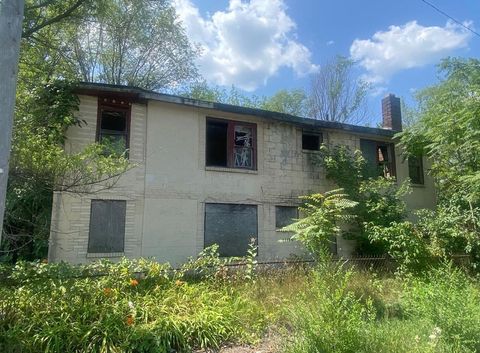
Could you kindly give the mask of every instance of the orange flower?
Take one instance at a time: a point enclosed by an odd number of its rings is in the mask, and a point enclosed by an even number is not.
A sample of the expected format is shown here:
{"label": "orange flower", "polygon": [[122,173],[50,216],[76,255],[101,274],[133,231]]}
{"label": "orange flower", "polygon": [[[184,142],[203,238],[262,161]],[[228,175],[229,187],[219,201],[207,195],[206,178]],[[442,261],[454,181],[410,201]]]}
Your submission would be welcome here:
{"label": "orange flower", "polygon": [[132,326],[134,323],[134,319],[132,315],[128,315],[126,320],[126,324],[129,326]]}
{"label": "orange flower", "polygon": [[178,286],[182,286],[185,282],[182,281],[178,279],[175,281],[175,285]]}
{"label": "orange flower", "polygon": [[138,285],[139,283],[137,279],[130,279],[130,285],[134,287]]}
{"label": "orange flower", "polygon": [[105,288],[103,289],[104,295],[108,296],[112,294],[112,289],[107,287],[108,288]]}

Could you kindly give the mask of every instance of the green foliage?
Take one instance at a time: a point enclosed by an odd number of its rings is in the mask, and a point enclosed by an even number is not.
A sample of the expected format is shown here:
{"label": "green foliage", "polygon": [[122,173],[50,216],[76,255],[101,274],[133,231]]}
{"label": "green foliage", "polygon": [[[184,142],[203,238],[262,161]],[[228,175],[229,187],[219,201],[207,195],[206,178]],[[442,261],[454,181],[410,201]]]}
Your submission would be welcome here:
{"label": "green foliage", "polygon": [[[189,351],[193,348],[217,348],[225,341],[249,341],[255,338],[262,327],[261,315],[251,302],[230,286],[217,285],[215,281],[190,282],[181,277],[182,271],[177,272],[169,266],[146,260],[129,261],[125,259],[116,264],[105,261],[83,266],[74,266],[65,264],[19,263],[12,269],[8,279],[9,284],[0,286],[0,306],[7,309],[0,319],[0,347],[3,352],[36,352],[40,351],[61,352],[169,352],[173,349],[181,351]],[[250,321],[256,323],[250,327],[244,323]]]}
{"label": "green foliage", "polygon": [[387,225],[375,225],[371,223],[366,224],[366,228],[370,241],[382,244],[390,256],[397,261],[397,273],[411,273],[426,270],[427,264],[431,261],[430,254],[426,240],[421,232],[420,233],[413,223],[407,221],[399,222],[394,221]]}
{"label": "green foliage", "polygon": [[105,155],[103,146],[96,144],[89,145],[82,151],[68,153],[64,148],[66,130],[71,126],[82,127],[85,123],[76,117],[79,100],[73,92],[75,85],[64,81],[54,81],[42,87],[29,90],[27,86],[21,85],[17,97],[18,101],[13,134],[6,204],[6,211],[2,249],[5,254],[4,259],[14,260],[21,258],[30,259],[46,257],[47,243],[50,227],[52,196],[53,191],[64,191],[76,193],[89,193],[112,187],[123,173],[132,166],[124,154]]}
{"label": "green foliage", "polygon": [[302,117],[307,117],[307,98],[306,94],[303,90],[299,89],[287,90],[283,89],[276,92],[273,96],[266,98],[264,102],[260,105],[261,109],[277,112],[289,114]]}
{"label": "green foliage", "polygon": [[452,346],[458,347],[458,352],[469,351],[476,352],[480,351],[480,312],[479,308],[480,298],[480,293],[478,281],[474,281],[458,269],[447,266],[428,272],[428,279],[413,278],[406,282],[401,302],[407,319],[414,319],[422,316],[437,328],[443,342],[451,342]]}
{"label": "green foliage", "polygon": [[[292,318],[286,352],[290,353],[319,352],[346,352],[365,353],[373,352],[402,353],[447,352],[454,353],[479,351],[479,302],[480,288],[478,282],[474,282],[464,274],[447,266],[428,273],[425,278],[397,279],[393,282],[389,279],[375,280],[368,274],[332,269],[315,273],[306,293],[299,294],[288,308],[288,313]],[[380,306],[389,310],[382,313],[378,311]],[[397,287],[399,292],[391,291],[392,286]]]}
{"label": "green foliage", "polygon": [[286,353],[335,352],[357,352],[368,332],[367,324],[375,320],[375,314],[371,300],[367,299],[364,305],[347,286],[353,274],[350,270],[346,272],[340,267],[334,266],[314,273],[309,283],[311,287],[306,293],[299,294],[289,311],[295,330],[293,342],[286,349]]}
{"label": "green foliage", "polygon": [[343,189],[349,198],[357,204],[351,211],[355,221],[344,235],[356,240],[358,252],[362,254],[381,254],[387,252],[383,242],[372,242],[373,238],[369,238],[369,230],[374,226],[388,227],[392,222],[402,222],[406,216],[406,206],[402,197],[409,192],[408,183],[404,183],[399,186],[394,178],[387,178],[381,177],[373,178],[369,177],[366,161],[359,150],[352,151],[346,146],[336,146],[330,147],[322,144],[318,159],[313,162],[324,166],[327,178]]}
{"label": "green foliage", "polygon": [[407,156],[423,154],[429,157],[431,164],[429,171],[435,181],[438,192],[438,206],[434,212],[424,211],[420,214],[419,226],[431,242],[432,251],[441,256],[458,251],[470,253],[474,256],[475,263],[478,267],[479,250],[480,180],[480,118],[480,102],[477,98],[480,94],[480,61],[476,59],[461,59],[449,58],[442,61],[439,68],[443,78],[438,84],[420,91],[417,96],[419,107],[418,117],[416,122],[399,135],[402,144],[405,148]]}
{"label": "green foliage", "polygon": [[281,229],[283,232],[293,232],[291,239],[296,240],[303,244],[312,255],[318,260],[324,260],[328,252],[328,245],[341,231],[341,225],[351,221],[353,217],[348,213],[357,203],[348,199],[346,194],[344,194],[342,189],[330,191],[324,194],[319,193],[301,197],[303,204],[299,207],[302,217],[293,223]]}

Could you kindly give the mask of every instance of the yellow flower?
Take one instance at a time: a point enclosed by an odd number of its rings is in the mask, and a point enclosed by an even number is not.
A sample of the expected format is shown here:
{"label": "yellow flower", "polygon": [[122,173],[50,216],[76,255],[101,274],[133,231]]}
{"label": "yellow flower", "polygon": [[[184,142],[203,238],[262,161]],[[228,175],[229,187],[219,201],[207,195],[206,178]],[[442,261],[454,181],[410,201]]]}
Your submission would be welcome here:
{"label": "yellow flower", "polygon": [[182,281],[178,279],[175,281],[175,285],[178,286],[182,286],[185,282]]}

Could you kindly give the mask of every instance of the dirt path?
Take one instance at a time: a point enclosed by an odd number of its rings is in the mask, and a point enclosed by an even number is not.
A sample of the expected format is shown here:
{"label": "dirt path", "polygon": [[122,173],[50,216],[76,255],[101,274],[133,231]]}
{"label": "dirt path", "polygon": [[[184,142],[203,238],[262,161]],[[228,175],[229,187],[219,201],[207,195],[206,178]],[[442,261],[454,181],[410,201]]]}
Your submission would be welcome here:
{"label": "dirt path", "polygon": [[[270,334],[264,338],[260,343],[254,346],[230,346],[222,347],[219,351],[215,351],[215,353],[280,353],[280,338],[278,335]],[[199,351],[195,353],[214,353],[212,352]]]}

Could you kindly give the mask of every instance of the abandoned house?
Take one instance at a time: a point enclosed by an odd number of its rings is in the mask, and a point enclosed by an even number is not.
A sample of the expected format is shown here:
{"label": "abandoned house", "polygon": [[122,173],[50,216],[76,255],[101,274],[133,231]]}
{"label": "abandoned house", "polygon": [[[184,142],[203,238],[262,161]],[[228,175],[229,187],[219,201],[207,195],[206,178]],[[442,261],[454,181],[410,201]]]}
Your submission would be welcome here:
{"label": "abandoned house", "polygon": [[[400,182],[410,177],[414,191],[405,198],[410,209],[434,207],[435,199],[433,181],[425,172],[429,162],[421,159],[404,161],[392,138],[396,130],[401,130],[400,100],[391,94],[382,99],[383,128],[365,127],[303,118],[262,110],[189,99],[130,87],[99,84],[82,84],[78,90],[80,101],[78,116],[88,123],[82,127],[72,127],[67,131],[66,151],[79,151],[89,144],[106,139],[114,140],[128,150],[128,157],[135,166],[120,177],[114,188],[92,194],[79,195],[58,192],[54,194],[49,251],[49,260],[82,263],[96,258],[153,257],[158,261],[179,264],[211,244],[217,243],[222,256],[239,256],[245,254],[251,237],[257,240],[259,261],[282,259],[302,252],[301,246],[293,242],[278,242],[289,235],[277,231],[296,218],[300,195],[330,190],[335,186],[325,178],[324,169],[311,161],[322,143],[330,145],[346,145],[352,149],[361,149],[367,161],[385,174],[393,176]],[[339,255],[348,256],[352,249],[352,242],[338,238],[334,249]]]}

